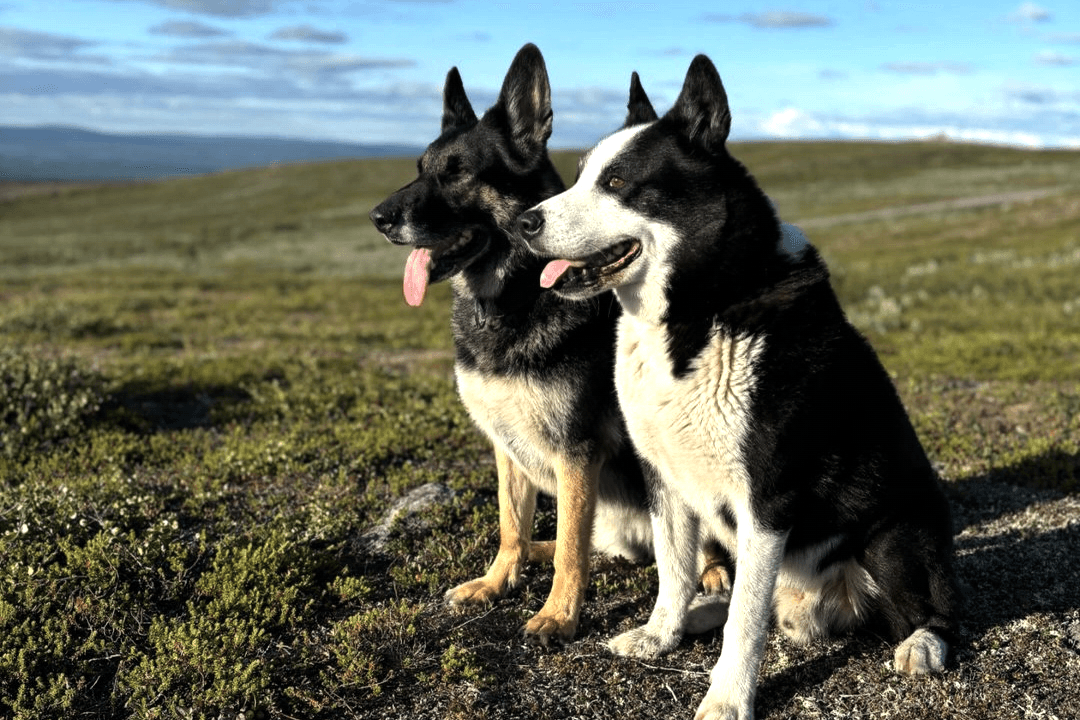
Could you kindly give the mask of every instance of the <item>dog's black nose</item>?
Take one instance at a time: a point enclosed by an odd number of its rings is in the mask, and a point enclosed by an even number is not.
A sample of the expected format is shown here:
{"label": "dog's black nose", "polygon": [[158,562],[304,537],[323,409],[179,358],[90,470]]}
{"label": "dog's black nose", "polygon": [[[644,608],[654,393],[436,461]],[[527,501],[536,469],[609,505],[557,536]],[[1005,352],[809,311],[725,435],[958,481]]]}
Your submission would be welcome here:
{"label": "dog's black nose", "polygon": [[531,237],[537,235],[544,226],[544,219],[543,214],[538,210],[534,209],[525,212],[518,217],[516,222],[518,234],[524,237]]}
{"label": "dog's black nose", "polygon": [[381,205],[372,210],[369,216],[376,228],[382,233],[387,233],[391,231],[398,222],[398,214],[392,210],[385,209]]}

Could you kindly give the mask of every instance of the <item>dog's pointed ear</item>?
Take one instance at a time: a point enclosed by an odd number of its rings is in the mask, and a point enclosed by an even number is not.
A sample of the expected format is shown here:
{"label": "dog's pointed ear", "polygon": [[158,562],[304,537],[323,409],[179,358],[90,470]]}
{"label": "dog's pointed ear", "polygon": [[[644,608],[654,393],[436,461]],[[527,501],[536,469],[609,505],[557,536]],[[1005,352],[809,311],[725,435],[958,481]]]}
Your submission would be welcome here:
{"label": "dog's pointed ear", "polygon": [[637,72],[632,73],[629,93],[628,112],[624,125],[625,128],[657,120],[658,116],[644,90]]}
{"label": "dog's pointed ear", "polygon": [[468,99],[459,73],[456,67],[452,67],[447,75],[443,93],[443,101],[442,132],[472,124],[477,121],[477,117]]}
{"label": "dog's pointed ear", "polygon": [[665,117],[671,119],[690,140],[711,153],[722,149],[730,131],[731,116],[726,93],[714,64],[704,55],[699,55],[694,58],[689,68],[681,91],[674,105]]}
{"label": "dog's pointed ear", "polygon": [[522,155],[533,156],[542,153],[552,130],[551,92],[545,63],[538,48],[530,43],[522,47],[515,57],[508,71],[501,89],[498,103],[505,111],[513,144]]}

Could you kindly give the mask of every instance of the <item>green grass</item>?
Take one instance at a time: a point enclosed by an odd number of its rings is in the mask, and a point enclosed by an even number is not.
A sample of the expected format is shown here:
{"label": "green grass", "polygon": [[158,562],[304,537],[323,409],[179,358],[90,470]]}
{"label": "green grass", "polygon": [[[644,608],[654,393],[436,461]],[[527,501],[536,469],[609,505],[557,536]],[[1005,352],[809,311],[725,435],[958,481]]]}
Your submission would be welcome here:
{"label": "green grass", "polygon": [[[138,185],[69,187],[0,204],[0,717],[405,717],[535,717],[627,713],[643,717],[691,716],[717,653],[717,637],[694,640],[652,667],[610,658],[598,643],[647,613],[656,584],[652,568],[598,560],[576,645],[558,653],[521,646],[516,631],[547,595],[551,568],[532,568],[523,588],[486,611],[453,612],[440,603],[445,588],[481,573],[498,545],[494,469],[489,448],[457,400],[452,381],[448,287],[435,286],[421,309],[404,306],[400,286],[405,253],[376,234],[365,214],[384,196],[413,176],[413,160],[403,159],[287,166]],[[958,509],[961,577],[993,602],[975,602],[956,669],[940,680],[908,685],[881,670],[889,652],[878,640],[862,638],[808,650],[771,639],[759,709],[760,717],[984,717],[995,708],[1031,705],[1030,718],[1076,701],[1076,692],[1025,667],[1076,667],[1075,591],[1024,571],[1044,561],[1075,577],[1078,536],[1067,516],[1080,484],[1080,155],[945,144],[752,143],[735,148],[789,221],[802,221],[828,260],[843,306],[878,348]],[[441,483],[455,492],[448,502],[390,525],[384,550],[372,550],[370,535],[396,500],[424,483]],[[1041,188],[1053,191],[1041,199],[852,221],[849,213]],[[1014,574],[1026,584],[1018,601],[980,583]],[[553,536],[554,508],[546,502],[537,519],[540,535]],[[557,155],[559,170],[572,177],[575,156]],[[994,554],[1000,538],[1013,539],[1009,555]]]}

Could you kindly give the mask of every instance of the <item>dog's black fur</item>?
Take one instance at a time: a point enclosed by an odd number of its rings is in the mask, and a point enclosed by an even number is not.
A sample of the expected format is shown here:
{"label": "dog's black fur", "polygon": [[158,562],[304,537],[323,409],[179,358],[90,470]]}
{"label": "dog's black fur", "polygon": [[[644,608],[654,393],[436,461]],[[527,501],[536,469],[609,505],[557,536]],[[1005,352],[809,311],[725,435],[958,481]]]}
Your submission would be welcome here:
{"label": "dog's black fur", "polygon": [[771,606],[786,633],[804,642],[877,620],[899,645],[895,654],[897,670],[908,673],[940,672],[955,633],[958,594],[951,566],[952,530],[947,501],[888,375],[868,343],[847,320],[832,289],[824,262],[809,243],[792,247],[766,195],[726,147],[731,112],[718,74],[706,56],[695,58],[673,109],[658,119],[634,77],[627,126],[587,154],[576,186],[520,216],[515,229],[541,255],[562,257],[560,274],[543,273],[555,291],[577,299],[614,288],[624,310],[618,334],[617,389],[631,434],[642,455],[659,470],[654,505],[660,593],[650,622],[615,639],[610,646],[618,653],[648,658],[671,649],[684,630],[692,590],[688,571],[700,529],[720,539],[735,558],[736,573],[721,657],[712,674],[712,687],[698,711],[700,718],[751,718],[753,690]]}

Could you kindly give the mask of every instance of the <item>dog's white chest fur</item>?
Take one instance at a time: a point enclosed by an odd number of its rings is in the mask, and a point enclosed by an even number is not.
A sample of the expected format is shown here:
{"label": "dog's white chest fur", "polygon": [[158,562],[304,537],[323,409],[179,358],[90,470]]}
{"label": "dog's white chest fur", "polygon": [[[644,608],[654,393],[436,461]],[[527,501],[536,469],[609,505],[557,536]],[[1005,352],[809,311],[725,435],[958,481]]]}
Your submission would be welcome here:
{"label": "dog's white chest fur", "polygon": [[749,480],[741,450],[742,442],[749,429],[750,400],[755,381],[754,364],[764,345],[763,337],[733,337],[719,328],[682,378],[673,377],[663,328],[625,314],[620,321],[616,369],[617,390],[630,432],[640,452],[660,471],[662,477],[690,506],[716,512],[718,499],[726,500],[739,519],[746,519],[749,511]]}
{"label": "dog's white chest fur", "polygon": [[553,448],[550,433],[545,431],[543,420],[563,415],[566,411],[559,399],[570,394],[558,392],[551,382],[535,383],[523,377],[502,377],[470,370],[457,366],[455,372],[460,395],[474,421],[530,478],[538,487],[552,494],[556,492],[556,482],[550,459],[566,448]]}

